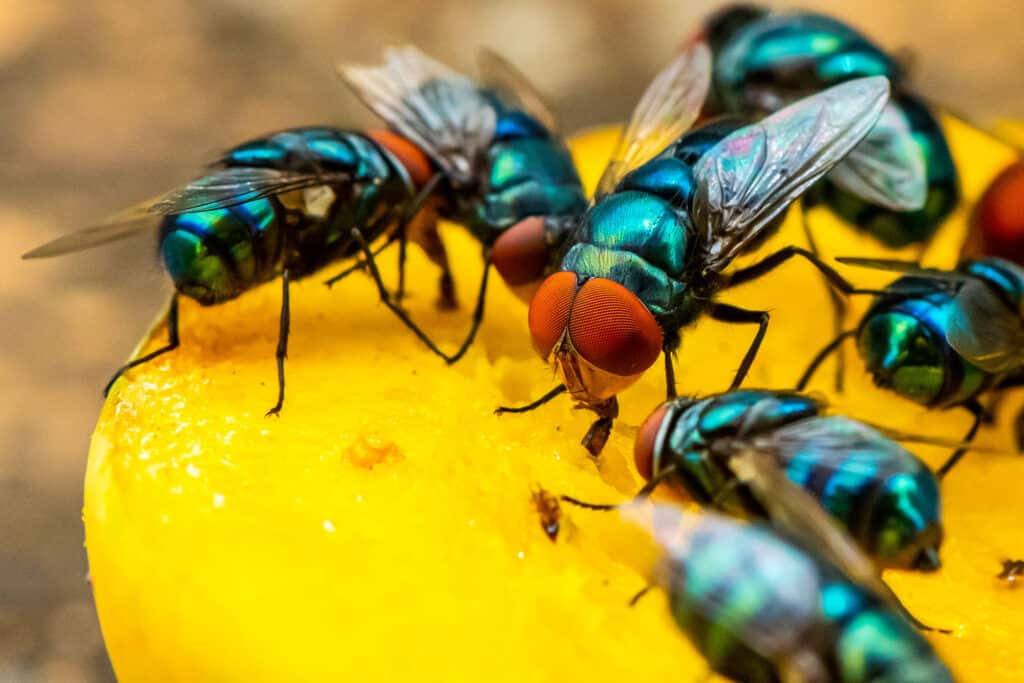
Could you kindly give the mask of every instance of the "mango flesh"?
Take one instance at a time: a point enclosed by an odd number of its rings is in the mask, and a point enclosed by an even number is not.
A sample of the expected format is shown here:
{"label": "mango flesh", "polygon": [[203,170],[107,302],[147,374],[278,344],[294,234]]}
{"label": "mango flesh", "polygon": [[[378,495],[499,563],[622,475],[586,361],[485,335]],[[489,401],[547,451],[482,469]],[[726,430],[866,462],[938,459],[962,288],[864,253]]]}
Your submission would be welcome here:
{"label": "mango flesh", "polygon": [[[527,402],[557,383],[529,346],[524,306],[494,277],[480,339],[461,363],[450,368],[433,356],[380,305],[369,279],[357,274],[330,291],[320,283],[329,273],[293,285],[286,405],[279,419],[263,417],[276,395],[274,360],[280,287],[273,282],[216,309],[181,303],[182,348],[129,373],[110,393],[93,438],[86,480],[84,520],[93,587],[106,644],[120,681],[286,681],[363,680],[614,681],[697,680],[708,672],[706,663],[678,631],[659,591],[630,608],[626,601],[644,585],[650,549],[604,514],[563,507],[557,543],[546,538],[530,494],[538,487],[598,502],[621,502],[641,485],[632,463],[632,434],[666,391],[659,367],[621,396],[622,417],[599,461],[590,458],[578,442],[592,419],[563,397],[530,414],[494,416],[494,406]],[[885,577],[920,620],[954,631],[930,639],[962,681],[1018,681],[1024,666],[1024,591],[996,578],[1002,558],[1024,557],[1024,458],[1012,453],[1011,423],[1022,401],[1011,394],[999,406],[997,426],[983,428],[978,441],[1006,453],[971,453],[943,485],[947,531],[941,572],[926,576],[890,571]],[[824,284],[809,265],[795,260],[763,279],[722,296],[729,303],[772,311],[771,328],[746,386],[792,387],[810,357],[834,334]],[[814,385],[844,414],[923,434],[959,439],[970,423],[965,411],[929,412],[872,386],[852,348],[847,350],[847,391],[831,394],[832,364],[822,367]],[[415,249],[410,252],[408,311],[446,348],[453,349],[465,331],[481,267],[478,247],[455,225],[442,230],[456,269],[463,311],[443,314],[434,308],[437,272]],[[755,329],[704,320],[685,332],[676,367],[680,393],[704,394],[725,389]],[[949,127],[967,199],[975,198],[1012,153],[951,120]],[[894,255],[818,208],[810,215],[815,234],[828,255]],[[612,128],[575,136],[572,149],[591,188],[616,138]],[[952,266],[965,233],[963,208],[943,228],[924,256],[928,264]],[[803,240],[796,211],[759,254]],[[884,284],[893,276],[849,267],[842,272],[864,287]],[[943,461],[946,448],[911,447],[933,466]],[[159,323],[139,348],[144,352],[162,345],[166,332]],[[384,255],[384,277],[394,283],[393,254]],[[848,327],[868,302],[853,300]]]}

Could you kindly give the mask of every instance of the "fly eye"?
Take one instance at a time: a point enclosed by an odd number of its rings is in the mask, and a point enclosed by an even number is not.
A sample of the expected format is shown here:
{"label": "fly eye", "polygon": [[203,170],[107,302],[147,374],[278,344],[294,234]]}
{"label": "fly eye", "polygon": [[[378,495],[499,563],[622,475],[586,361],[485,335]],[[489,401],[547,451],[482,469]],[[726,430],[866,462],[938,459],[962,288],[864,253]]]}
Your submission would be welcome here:
{"label": "fly eye", "polygon": [[531,301],[528,316],[529,326],[534,347],[540,356],[546,359],[563,335],[567,326],[577,286],[576,274],[569,272],[559,272],[550,276],[542,283]]}
{"label": "fly eye", "polygon": [[547,263],[547,246],[544,221],[542,217],[534,216],[520,221],[503,232],[494,243],[491,255],[491,261],[501,276],[509,286],[514,287],[537,281],[542,277]]}
{"label": "fly eye", "polygon": [[645,421],[637,433],[634,446],[634,458],[636,467],[640,475],[646,480],[651,480],[654,475],[654,450],[657,437],[670,404],[666,403],[658,407]]}
{"label": "fly eye", "polygon": [[643,372],[656,361],[663,348],[663,334],[655,318],[640,299],[620,284],[603,278],[594,278],[587,281],[580,290],[573,305],[569,328],[569,336],[573,346],[582,358],[602,371],[621,376],[631,376]]}

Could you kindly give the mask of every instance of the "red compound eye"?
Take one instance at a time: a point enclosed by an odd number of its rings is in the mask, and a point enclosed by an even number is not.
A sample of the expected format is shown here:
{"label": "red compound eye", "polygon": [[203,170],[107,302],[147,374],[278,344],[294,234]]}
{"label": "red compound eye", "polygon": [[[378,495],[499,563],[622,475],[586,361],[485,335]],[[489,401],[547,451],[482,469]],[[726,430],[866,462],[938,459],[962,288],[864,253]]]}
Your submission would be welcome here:
{"label": "red compound eye", "polygon": [[1012,164],[997,176],[977,204],[974,214],[975,227],[981,231],[986,253],[1024,264],[1024,162],[1019,161]]}
{"label": "red compound eye", "polygon": [[509,286],[513,287],[527,284],[540,279],[547,264],[547,247],[543,218],[534,215],[521,221],[504,231],[494,243],[491,256],[491,260],[498,272]]}
{"label": "red compound eye", "polygon": [[569,325],[569,337],[573,346],[581,357],[600,370],[619,376],[631,376],[643,372],[656,361],[662,350],[663,334],[653,315],[635,295],[622,285],[603,278],[592,278],[585,283],[576,296]]}
{"label": "red compound eye", "polygon": [[577,279],[575,274],[570,272],[559,272],[550,276],[542,283],[531,301],[528,316],[529,326],[534,347],[541,357],[547,359],[556,344],[561,338],[567,326],[577,287]]}
{"label": "red compound eye", "polygon": [[658,407],[644,422],[637,434],[634,446],[634,458],[636,467],[639,473],[644,479],[649,480],[653,477],[654,449],[656,440],[670,404],[666,403]]}

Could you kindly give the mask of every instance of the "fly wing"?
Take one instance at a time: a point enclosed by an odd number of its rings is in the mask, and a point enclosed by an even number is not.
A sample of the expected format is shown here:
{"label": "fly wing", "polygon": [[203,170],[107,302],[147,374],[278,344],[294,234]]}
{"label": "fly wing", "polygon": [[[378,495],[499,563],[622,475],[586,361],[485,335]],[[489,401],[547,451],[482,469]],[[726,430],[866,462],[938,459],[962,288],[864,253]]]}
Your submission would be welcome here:
{"label": "fly wing", "polygon": [[234,167],[213,172],[165,194],[151,205],[149,213],[159,215],[171,215],[225,208],[274,195],[319,186],[333,186],[350,182],[351,178],[347,173],[296,173],[268,168]]}
{"label": "fly wing", "polygon": [[693,206],[694,222],[706,230],[706,263],[711,270],[721,270],[748,244],[811,185],[843,159],[870,131],[888,99],[889,83],[883,76],[849,81],[791,105],[757,123],[738,130],[724,139],[702,157],[696,168],[698,187]]}
{"label": "fly wing", "polygon": [[98,224],[67,234],[24,254],[22,258],[45,258],[83,250],[131,237],[152,227],[153,221],[163,216],[225,208],[277,194],[323,185],[333,185],[350,180],[346,174],[300,174],[264,168],[239,167],[218,170],[155,198],[139,203],[113,215]]}
{"label": "fly wing", "polygon": [[500,54],[485,47],[478,52],[478,67],[484,84],[493,88],[516,103],[550,132],[557,133],[560,127],[558,117],[546,98],[519,69]]}
{"label": "fly wing", "polygon": [[927,174],[924,155],[913,137],[912,132],[896,105],[890,102],[885,108],[873,129],[827,177],[844,190],[873,204],[889,209],[903,212],[916,211],[923,208],[927,194]]}
{"label": "fly wing", "polygon": [[458,182],[469,182],[473,177],[493,137],[497,115],[492,104],[472,80],[450,69],[411,46],[387,50],[384,65],[375,67],[344,65],[339,67],[340,74],[346,83],[365,104],[398,132],[420,146],[445,173]]}
{"label": "fly wing", "polygon": [[22,259],[46,258],[75,252],[130,238],[143,232],[152,227],[153,214],[148,211],[154,199],[130,207],[108,218],[102,223],[65,234],[23,254]]}
{"label": "fly wing", "polygon": [[1019,311],[1012,310],[982,279],[971,278],[962,284],[954,299],[946,333],[947,342],[961,355],[975,365],[990,373],[1001,373],[1019,369],[1024,363],[1024,322]]}
{"label": "fly wing", "polygon": [[[623,506],[620,514],[648,530],[665,554],[663,564],[656,571],[655,581],[671,592],[681,592],[688,609],[735,636],[754,651],[768,659],[774,660],[795,650],[820,611],[820,576],[814,561],[764,532],[763,528],[712,513],[691,513],[673,505],[644,503],[635,503]],[[696,587],[683,585],[687,579],[687,564],[695,554],[710,552],[725,558],[730,565],[711,585]],[[737,571],[761,575],[764,579],[756,582],[765,591],[755,605],[738,606],[733,588],[743,578],[736,575]]]}
{"label": "fly wing", "polygon": [[706,44],[698,42],[684,50],[656,76],[640,99],[597,186],[595,198],[608,194],[627,173],[653,158],[689,129],[698,116],[709,90],[711,74],[711,53]]}
{"label": "fly wing", "polygon": [[832,519],[812,496],[787,478],[777,462],[769,453],[752,448],[745,448],[732,457],[729,465],[768,512],[773,526],[789,534],[810,550],[827,559],[855,581],[883,595],[889,595],[889,590],[882,581],[873,563]]}

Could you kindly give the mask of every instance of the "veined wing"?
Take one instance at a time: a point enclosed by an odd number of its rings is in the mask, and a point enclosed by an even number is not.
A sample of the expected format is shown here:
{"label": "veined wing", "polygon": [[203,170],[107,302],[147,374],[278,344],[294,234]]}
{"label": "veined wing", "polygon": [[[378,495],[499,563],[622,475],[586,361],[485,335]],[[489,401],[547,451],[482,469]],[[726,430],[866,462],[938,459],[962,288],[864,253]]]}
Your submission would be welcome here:
{"label": "veined wing", "polygon": [[109,217],[100,223],[62,236],[24,254],[22,258],[45,258],[83,250],[131,237],[150,228],[154,220],[164,216],[226,208],[277,194],[319,186],[349,182],[348,174],[301,174],[262,168],[239,167],[218,170],[162,195],[132,206]]}
{"label": "veined wing", "polygon": [[558,116],[545,97],[520,70],[503,56],[487,47],[478,52],[478,67],[484,84],[493,88],[516,103],[550,132],[557,133],[560,127]]}
{"label": "veined wing", "polygon": [[954,297],[946,335],[947,341],[961,356],[990,373],[1001,373],[1016,370],[1024,366],[1024,322],[1019,311],[1011,309],[982,279],[972,278],[963,283]]}
{"label": "veined wing", "polygon": [[927,195],[927,174],[924,155],[915,140],[905,118],[894,103],[890,102],[885,108],[873,129],[830,173],[828,178],[842,189],[871,203],[892,210],[904,212],[920,210],[924,205]]}
{"label": "veined wing", "polygon": [[[656,578],[667,590],[685,593],[687,607],[723,629],[732,633],[758,654],[773,660],[795,650],[807,627],[820,611],[819,595],[820,573],[813,561],[764,529],[713,513],[691,513],[671,504],[633,503],[622,507],[620,514],[648,531],[666,556]],[[707,552],[708,543],[724,549],[737,548],[733,563],[742,564],[742,571],[763,574],[764,580],[758,583],[771,591],[747,611],[737,606],[730,581],[724,579],[704,589],[695,590],[684,585],[687,579],[686,565],[694,553]],[[752,557],[756,560],[743,562]],[[743,579],[737,576],[732,581]]]}
{"label": "veined wing", "polygon": [[338,71],[347,84],[364,103],[387,123],[422,148],[442,170],[458,182],[469,183],[493,137],[497,114],[492,105],[472,80],[450,69],[411,46],[387,50],[384,65],[376,67],[341,65]]}
{"label": "veined wing", "polygon": [[595,198],[609,193],[627,173],[653,158],[689,129],[698,116],[710,86],[711,68],[711,52],[706,44],[698,42],[690,46],[665,67],[652,81],[638,103],[597,186]]}
{"label": "veined wing", "polygon": [[693,210],[695,224],[706,230],[707,264],[711,270],[721,270],[792,202],[847,155],[870,131],[888,99],[889,83],[883,76],[849,81],[791,105],[757,123],[734,132],[703,156],[696,169],[698,187]]}
{"label": "veined wing", "polygon": [[814,497],[788,479],[774,458],[766,452],[751,448],[744,448],[730,459],[730,467],[743,482],[767,511],[773,526],[789,534],[811,551],[823,556],[858,584],[868,587],[883,596],[892,595],[872,562],[825,511]]}

